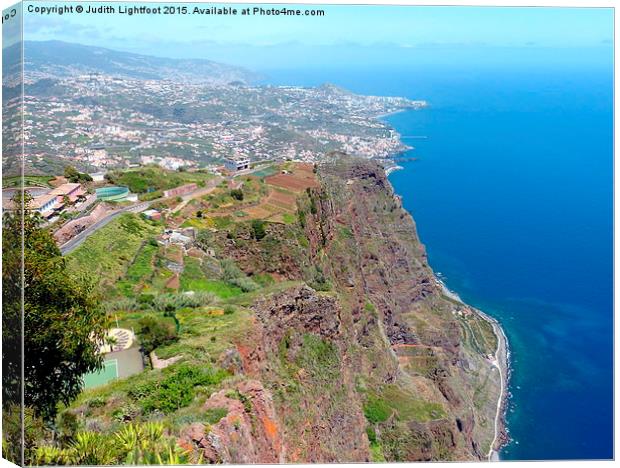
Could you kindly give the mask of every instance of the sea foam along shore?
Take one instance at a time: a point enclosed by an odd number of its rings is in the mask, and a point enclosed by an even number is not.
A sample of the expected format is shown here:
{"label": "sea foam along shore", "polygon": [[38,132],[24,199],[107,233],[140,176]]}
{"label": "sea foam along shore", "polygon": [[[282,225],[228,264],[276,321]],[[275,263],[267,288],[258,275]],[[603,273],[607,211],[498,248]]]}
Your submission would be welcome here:
{"label": "sea foam along shore", "polygon": [[[494,437],[489,447],[488,456],[488,461],[499,461],[499,449],[506,438],[505,414],[508,392],[509,363],[510,355],[507,338],[501,326],[497,320],[481,311],[468,305],[473,310],[482,318],[490,323],[498,340],[498,346],[493,361],[490,363],[497,369],[500,374],[500,394],[498,398],[496,414],[494,421]],[[456,293],[448,289],[444,282],[440,279],[436,277],[436,281],[440,284],[444,294],[451,299],[464,305],[466,305]]]}

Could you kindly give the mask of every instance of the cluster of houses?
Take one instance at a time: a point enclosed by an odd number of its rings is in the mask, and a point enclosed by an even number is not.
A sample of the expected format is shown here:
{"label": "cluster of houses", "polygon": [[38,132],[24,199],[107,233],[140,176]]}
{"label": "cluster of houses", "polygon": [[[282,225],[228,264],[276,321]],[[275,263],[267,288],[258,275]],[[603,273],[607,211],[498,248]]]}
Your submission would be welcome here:
{"label": "cluster of houses", "polygon": [[63,211],[67,205],[72,204],[85,199],[86,193],[80,183],[65,183],[44,194],[35,196],[31,203],[30,208],[40,213],[44,218],[49,219]]}

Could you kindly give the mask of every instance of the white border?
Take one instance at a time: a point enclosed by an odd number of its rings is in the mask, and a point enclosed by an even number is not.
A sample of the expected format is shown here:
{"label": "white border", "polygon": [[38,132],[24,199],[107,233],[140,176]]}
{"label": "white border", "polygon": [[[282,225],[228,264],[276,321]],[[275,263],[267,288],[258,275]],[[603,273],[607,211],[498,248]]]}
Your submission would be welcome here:
{"label": "white border", "polygon": [[[327,4],[402,5],[455,6],[496,6],[565,7],[610,7],[615,8],[618,3],[614,0],[578,1],[574,0],[545,0],[541,1],[527,0],[494,1],[490,0],[450,1],[427,0],[423,1],[391,0],[312,0],[306,1],[292,0],[286,1],[278,0],[262,1],[263,3],[312,4]],[[615,465],[614,461],[597,462],[559,461],[557,462],[509,462],[511,467],[534,466],[540,465],[551,468],[580,465],[585,467],[585,463],[592,463],[596,466],[608,466]],[[620,242],[615,235],[615,222],[614,224],[614,316],[620,302],[616,291],[620,283],[617,266],[615,261]],[[197,0],[203,3],[213,4],[232,3],[261,3],[249,1],[219,0],[213,1]],[[615,60],[614,75],[617,76],[618,68],[618,41],[615,35],[614,40]],[[614,344],[614,377],[618,375],[618,349]],[[619,208],[618,197],[614,184],[614,221],[617,217]],[[12,0],[0,0],[0,7],[4,9],[16,3]],[[295,467],[314,468],[319,466],[330,467],[335,465],[301,464]],[[614,156],[618,136],[614,113]],[[618,449],[619,435],[614,425],[614,448]],[[152,3],[183,3],[175,0],[151,0]],[[14,465],[3,459],[0,462],[0,468],[13,467]],[[421,464],[407,463],[400,463],[396,466],[410,468]],[[337,465],[344,468],[365,466],[363,464],[342,464]],[[617,83],[614,79],[614,110],[617,96]],[[454,466],[454,463],[433,463],[432,466]],[[618,324],[614,319],[614,337],[618,336]],[[615,420],[618,421],[618,406],[614,404]],[[468,463],[467,466],[483,466],[484,462],[478,463]],[[617,180],[618,170],[614,163],[614,180]],[[616,382],[614,378],[614,403],[617,390]],[[68,0],[78,4],[80,0]],[[614,19],[617,13],[614,9]],[[282,465],[272,465],[277,467]]]}

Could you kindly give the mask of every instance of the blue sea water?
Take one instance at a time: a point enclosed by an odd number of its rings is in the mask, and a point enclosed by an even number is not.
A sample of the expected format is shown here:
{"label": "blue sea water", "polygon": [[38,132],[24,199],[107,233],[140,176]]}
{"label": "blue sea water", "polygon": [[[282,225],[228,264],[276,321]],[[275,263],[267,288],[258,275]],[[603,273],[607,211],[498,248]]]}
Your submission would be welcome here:
{"label": "blue sea water", "polygon": [[511,351],[510,399],[507,420],[511,441],[501,452],[501,458],[516,460],[557,459],[608,459],[613,457],[613,85],[611,65],[581,67],[569,63],[545,67],[443,67],[294,70],[266,71],[273,83],[315,86],[327,81],[364,94],[405,96],[429,101],[428,109],[399,113],[386,118],[414,148],[405,155],[417,158],[389,177],[414,219],[434,270],[443,274],[447,285],[469,303],[499,319],[507,335]]}

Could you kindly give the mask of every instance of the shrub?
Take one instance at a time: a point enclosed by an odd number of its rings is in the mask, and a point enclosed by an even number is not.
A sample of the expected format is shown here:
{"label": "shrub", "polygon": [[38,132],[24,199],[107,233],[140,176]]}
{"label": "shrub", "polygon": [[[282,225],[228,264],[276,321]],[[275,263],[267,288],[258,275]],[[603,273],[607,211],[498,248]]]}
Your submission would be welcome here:
{"label": "shrub", "polygon": [[125,311],[135,311],[140,309],[140,305],[135,299],[131,298],[123,298],[112,301],[104,302],[103,307],[106,312]]}
{"label": "shrub", "polygon": [[245,277],[238,278],[234,278],[229,281],[230,284],[238,287],[244,292],[250,292],[259,289],[259,286],[253,281],[249,278]]}
{"label": "shrub", "polygon": [[244,195],[242,190],[240,189],[233,189],[231,190],[230,191],[230,196],[234,199],[241,201],[244,199]]}
{"label": "shrub", "polygon": [[252,232],[252,237],[257,240],[259,240],[263,239],[266,235],[265,222],[261,220],[256,219],[254,220],[253,220],[251,224]]}
{"label": "shrub", "polygon": [[37,447],[33,459],[29,461],[34,465],[72,465],[76,466],[89,465],[179,465],[188,463],[188,457],[184,450],[178,446],[173,438],[166,435],[163,424],[159,422],[149,422],[140,424],[126,424],[114,433],[104,434],[92,431],[82,431],[77,434],[73,443],[63,447],[44,445]]}
{"label": "shrub", "polygon": [[252,280],[259,285],[265,287],[265,286],[269,286],[275,284],[275,280],[270,274],[266,273],[262,274],[252,275]]}
{"label": "shrub", "polygon": [[369,426],[366,428],[366,432],[370,443],[376,443],[377,441],[376,432],[373,426]]}
{"label": "shrub", "polygon": [[204,420],[210,424],[214,424],[218,423],[221,419],[227,415],[228,411],[226,408],[221,408],[217,407],[215,408],[210,408],[205,411],[205,415]]}
{"label": "shrub", "polygon": [[155,295],[153,294],[144,293],[139,295],[138,299],[138,303],[141,305],[145,306],[149,306],[153,304],[153,299],[154,301]]}
{"label": "shrub", "polygon": [[250,292],[259,289],[259,285],[255,283],[252,279],[248,278],[242,270],[237,266],[233,260],[229,259],[223,259],[220,263],[222,270],[222,279],[231,285],[239,287],[244,292]]}
{"label": "shrub", "polygon": [[193,308],[208,305],[214,302],[216,298],[213,294],[206,292],[196,292],[193,294],[174,293],[158,294],[153,300],[153,306],[157,311],[166,312],[172,312],[185,307],[189,307]]}
{"label": "shrub", "polygon": [[380,398],[375,396],[371,396],[364,405],[364,414],[368,421],[372,423],[377,423],[386,421],[392,414],[392,410],[386,401]]}
{"label": "shrub", "polygon": [[78,429],[78,422],[77,418],[75,414],[67,411],[59,414],[56,420],[56,430],[58,441],[63,445],[73,441]]}
{"label": "shrub", "polygon": [[142,388],[140,393],[131,393],[133,397],[138,399],[145,413],[159,411],[168,414],[188,405],[193,401],[197,386],[205,386],[218,384],[229,375],[226,370],[207,367],[200,367],[186,363],[165,370],[171,369],[163,380],[154,382]]}
{"label": "shrub", "polygon": [[99,408],[105,406],[106,402],[105,398],[100,396],[96,396],[87,402],[87,406],[90,408]]}
{"label": "shrub", "polygon": [[223,310],[225,315],[230,315],[234,313],[236,311],[235,307],[229,304],[229,305],[224,306]]}
{"label": "shrub", "polygon": [[138,323],[140,327],[138,333],[143,349],[148,353],[161,346],[174,342],[178,340],[177,333],[175,327],[168,323],[156,319],[152,317],[143,317]]}
{"label": "shrub", "polygon": [[236,278],[240,278],[244,276],[244,274],[235,263],[232,259],[223,259],[220,263],[222,270],[222,277],[225,281],[229,281]]}

